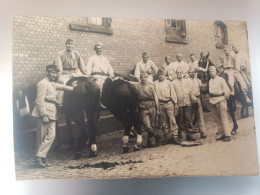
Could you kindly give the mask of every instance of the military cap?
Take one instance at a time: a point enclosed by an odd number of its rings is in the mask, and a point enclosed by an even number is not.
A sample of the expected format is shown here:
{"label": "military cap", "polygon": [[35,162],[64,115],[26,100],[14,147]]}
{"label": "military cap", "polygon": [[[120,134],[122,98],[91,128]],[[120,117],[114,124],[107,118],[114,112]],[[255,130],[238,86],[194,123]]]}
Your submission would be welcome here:
{"label": "military cap", "polygon": [[60,71],[57,65],[53,64],[49,65],[46,66],[46,71],[50,72],[50,71],[54,70],[58,72]]}
{"label": "military cap", "polygon": [[148,77],[148,73],[144,71],[143,70],[140,74],[140,78],[141,76],[145,76]]}
{"label": "military cap", "polygon": [[178,70],[182,70],[183,72],[183,68],[180,66],[178,66],[176,70],[177,73]]}
{"label": "military cap", "polygon": [[164,74],[164,70],[162,69],[158,69],[157,74],[157,75],[162,74]]}
{"label": "military cap", "polygon": [[142,56],[148,56],[149,58],[149,53],[148,52],[144,52],[143,51]]}
{"label": "military cap", "polygon": [[209,70],[212,69],[216,69],[214,70],[218,69],[214,66],[209,66]]}

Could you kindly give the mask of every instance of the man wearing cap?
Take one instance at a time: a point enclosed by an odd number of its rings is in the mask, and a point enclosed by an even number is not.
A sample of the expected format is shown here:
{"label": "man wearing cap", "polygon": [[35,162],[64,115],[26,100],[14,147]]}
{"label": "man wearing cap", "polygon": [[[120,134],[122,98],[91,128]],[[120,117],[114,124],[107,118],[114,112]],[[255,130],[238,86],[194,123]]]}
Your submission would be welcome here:
{"label": "man wearing cap", "polygon": [[171,141],[175,144],[180,144],[179,140],[178,139],[178,127],[176,123],[175,116],[175,108],[177,108],[177,96],[175,91],[170,81],[165,79],[164,72],[161,68],[157,71],[157,75],[159,78],[159,80],[155,81],[154,84],[155,91],[159,101],[160,109],[160,117],[166,141],[169,141],[167,140],[170,136]]}
{"label": "man wearing cap", "polygon": [[[57,58],[58,67],[60,71],[60,73],[58,83],[62,84],[66,84],[68,80],[72,78],[73,77],[82,76],[86,74],[84,70],[84,62],[79,52],[75,50],[74,51],[75,43],[72,39],[67,39],[66,44],[65,42],[66,50],[62,51],[59,52]],[[59,106],[62,106],[63,100],[63,91],[59,91],[57,97],[58,102]]]}
{"label": "man wearing cap", "polygon": [[210,103],[214,106],[214,110],[217,121],[218,119],[219,127],[220,137],[217,137],[216,140],[230,141],[231,131],[228,118],[227,111],[227,104],[226,100],[229,98],[230,94],[230,90],[226,83],[226,81],[222,78],[216,75],[216,67],[214,66],[209,66],[209,73],[211,78],[209,81],[209,92],[211,97],[210,99]]}
{"label": "man wearing cap", "polygon": [[137,63],[135,70],[135,74],[134,74],[136,78],[137,78],[139,82],[140,80],[140,73],[142,72],[146,72],[148,75],[148,82],[151,83],[153,82],[153,76],[156,75],[158,69],[156,65],[155,65],[153,61],[149,60],[149,54],[147,52],[143,52],[142,56],[143,60]]}
{"label": "man wearing cap", "polygon": [[195,77],[196,72],[194,67],[190,66],[188,73],[190,78],[187,79],[189,79],[191,88],[193,91],[194,96],[198,99],[198,103],[194,105],[192,105],[191,114],[192,122],[196,121],[198,124],[199,130],[201,134],[201,138],[206,138],[205,132],[205,128],[203,112],[200,97],[201,94],[200,89],[202,86],[201,80]]}
{"label": "man wearing cap", "polygon": [[177,79],[175,79],[172,83],[177,95],[177,99],[178,109],[179,110],[177,118],[177,124],[179,128],[180,133],[186,133],[187,137],[187,138],[192,139],[191,134],[195,132],[194,131],[192,127],[191,116],[191,107],[192,103],[194,104],[198,102],[197,98],[195,97],[192,89],[191,88],[189,80],[185,78],[183,78],[183,71],[182,67],[178,67],[176,71]]}
{"label": "man wearing cap", "polygon": [[250,71],[250,67],[248,61],[249,61],[246,55],[241,51],[240,50],[238,45],[237,44],[233,44],[232,47],[233,53],[229,54],[234,56],[236,60],[237,66],[239,69],[242,76],[248,87],[252,86],[251,85],[251,82],[249,78],[251,77]]}
{"label": "man wearing cap", "polygon": [[36,149],[37,149],[35,162],[37,167],[44,168],[49,165],[46,162],[46,156],[54,140],[55,136],[56,119],[57,113],[56,104],[57,106],[56,89],[63,90],[73,91],[73,87],[68,86],[61,84],[56,83],[57,81],[57,75],[60,69],[55,65],[47,65],[46,68],[46,77],[37,83],[37,96],[35,102],[35,106],[32,112],[32,116],[38,118],[37,123],[37,144]]}
{"label": "man wearing cap", "polygon": [[141,72],[140,74],[140,78],[141,82],[136,84],[135,85],[139,95],[138,98],[139,101],[138,106],[139,115],[144,127],[148,132],[147,145],[150,147],[154,147],[157,142],[159,141],[158,137],[159,137],[157,133],[154,128],[155,128],[155,123],[156,115],[159,115],[159,104],[158,99],[153,86],[152,84],[147,82],[148,78],[148,76],[147,72]]}
{"label": "man wearing cap", "polygon": [[87,76],[89,76],[93,77],[95,81],[100,88],[101,92],[100,94],[102,95],[103,85],[107,77],[114,77],[114,72],[110,64],[108,59],[104,56],[102,55],[103,49],[103,44],[99,42],[93,47],[96,53],[96,54],[90,57],[87,63],[86,70],[85,68]]}
{"label": "man wearing cap", "polygon": [[228,45],[225,45],[224,48],[224,55],[222,59],[221,60],[221,64],[219,65],[223,65],[224,71],[224,73],[226,73],[228,77],[228,82],[231,89],[230,94],[234,96],[235,94],[234,88],[235,80],[239,83],[242,91],[245,98],[246,103],[252,103],[250,99],[248,98],[247,93],[248,88],[244,80],[239,71],[240,69],[241,68],[237,66],[240,64],[238,64],[234,55],[230,55],[230,50]]}

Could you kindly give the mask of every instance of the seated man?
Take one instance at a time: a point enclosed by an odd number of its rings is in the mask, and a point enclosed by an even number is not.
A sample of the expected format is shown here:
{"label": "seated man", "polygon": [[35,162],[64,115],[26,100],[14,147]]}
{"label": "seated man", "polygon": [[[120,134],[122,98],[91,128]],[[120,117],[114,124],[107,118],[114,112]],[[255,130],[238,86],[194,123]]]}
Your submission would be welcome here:
{"label": "seated man", "polygon": [[[60,70],[60,74],[58,79],[58,83],[62,84],[66,84],[68,80],[74,77],[86,75],[85,71],[84,70],[84,62],[78,51],[74,51],[75,44],[73,40],[72,39],[68,39],[65,44],[66,46],[66,50],[59,52],[57,58],[58,67]],[[64,92],[62,91],[58,91],[57,95],[58,105],[62,107],[63,100],[63,96]]]}
{"label": "seated man", "polygon": [[230,55],[230,50],[228,45],[224,46],[224,54],[225,54],[222,60],[221,61],[221,65],[223,65],[224,71],[224,73],[226,73],[228,77],[228,82],[231,89],[229,94],[234,96],[235,94],[234,88],[235,80],[239,83],[242,91],[245,98],[246,103],[252,103],[248,96],[247,95],[247,86],[244,80],[239,71],[240,69],[240,67],[238,67],[238,63],[236,63],[236,59],[235,59],[234,55]]}
{"label": "seated man", "polygon": [[96,53],[96,54],[90,57],[87,63],[86,69],[86,73],[88,77],[89,76],[93,77],[95,81],[100,88],[100,95],[102,95],[103,85],[107,77],[114,77],[114,72],[110,64],[108,59],[102,55],[103,49],[103,44],[99,42],[93,47]]}
{"label": "seated man", "polygon": [[164,72],[161,68],[157,72],[157,74],[159,78],[159,80],[155,81],[154,84],[155,91],[159,101],[160,109],[160,117],[164,134],[166,141],[171,141],[175,144],[181,144],[178,140],[178,127],[176,123],[175,116],[175,112],[177,105],[177,96],[175,91],[170,81],[165,79]]}
{"label": "seated man", "polygon": [[153,82],[153,76],[156,75],[158,69],[156,65],[155,65],[153,61],[149,60],[149,54],[147,52],[143,52],[142,56],[143,60],[137,63],[135,70],[135,76],[138,80],[139,82],[140,80],[140,73],[142,72],[146,72],[148,75],[148,82],[151,83]]}

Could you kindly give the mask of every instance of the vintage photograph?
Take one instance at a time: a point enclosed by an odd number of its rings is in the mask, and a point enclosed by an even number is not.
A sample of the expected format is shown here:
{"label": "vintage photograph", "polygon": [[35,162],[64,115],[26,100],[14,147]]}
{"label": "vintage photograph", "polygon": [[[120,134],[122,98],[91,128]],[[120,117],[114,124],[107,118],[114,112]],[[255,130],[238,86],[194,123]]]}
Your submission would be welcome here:
{"label": "vintage photograph", "polygon": [[50,179],[111,178],[175,177],[194,176],[225,176],[258,175],[258,164],[250,63],[247,26],[245,21],[200,20],[85,17],[58,17],[13,15],[13,132],[16,180]]}

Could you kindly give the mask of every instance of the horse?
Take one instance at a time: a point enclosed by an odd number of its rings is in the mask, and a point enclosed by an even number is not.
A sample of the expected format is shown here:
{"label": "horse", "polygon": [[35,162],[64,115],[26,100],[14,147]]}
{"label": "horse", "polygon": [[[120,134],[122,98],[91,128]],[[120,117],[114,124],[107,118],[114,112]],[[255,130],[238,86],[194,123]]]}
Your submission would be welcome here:
{"label": "horse", "polygon": [[[234,88],[235,94],[235,96],[230,96],[228,100],[227,99],[227,104],[228,110],[232,120],[233,124],[232,133],[233,135],[236,134],[237,128],[238,130],[238,125],[236,121],[235,116],[236,109],[237,109],[235,100],[239,101],[242,105],[242,107],[244,106],[248,106],[243,95],[243,93],[240,86],[238,82],[235,82]],[[209,80],[208,73],[208,67],[210,66],[214,66],[217,68],[218,76],[223,77],[230,89],[230,87],[228,82],[228,78],[227,74],[225,74],[223,70],[215,66],[209,58],[209,54],[208,52],[207,56],[202,56],[201,65],[199,65],[207,68],[207,73],[206,77],[205,75],[198,73],[198,78],[199,76],[203,79],[207,78],[207,84]],[[249,95],[249,97],[253,97],[252,96],[250,93],[250,91],[248,91]]]}
{"label": "horse", "polygon": [[[69,80],[65,85],[71,86],[76,83],[76,87],[74,88],[73,92],[67,91],[64,92],[63,105],[63,111],[65,115],[66,123],[67,128],[68,128],[71,146],[74,143],[75,150],[75,154],[74,158],[77,159],[82,156],[81,151],[84,148],[86,141],[89,141],[88,145],[91,148],[90,153],[90,157],[96,157],[97,155],[96,137],[97,127],[97,123],[98,111],[100,104],[100,90],[97,84],[91,78],[84,77],[74,77]],[[73,138],[73,135],[71,121],[73,120],[77,125],[79,129],[80,133],[78,137],[74,142]],[[85,122],[84,111],[86,113],[87,121],[87,126],[89,134],[88,139],[87,138]]]}

